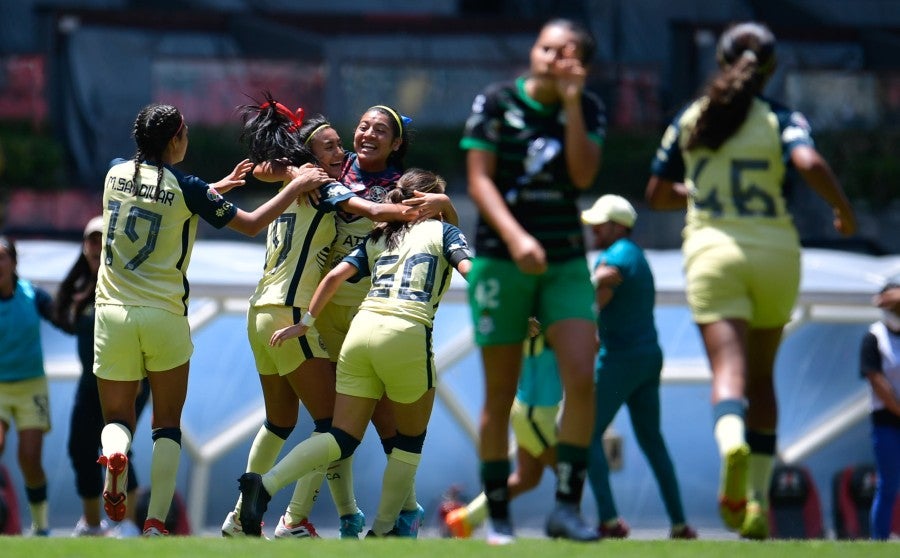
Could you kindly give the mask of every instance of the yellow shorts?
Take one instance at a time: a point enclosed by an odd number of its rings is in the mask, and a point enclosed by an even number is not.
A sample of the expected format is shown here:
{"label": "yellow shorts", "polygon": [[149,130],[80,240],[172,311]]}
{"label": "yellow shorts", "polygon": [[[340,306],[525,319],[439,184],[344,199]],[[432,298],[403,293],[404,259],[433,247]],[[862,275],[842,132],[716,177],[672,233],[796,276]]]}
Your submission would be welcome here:
{"label": "yellow shorts", "polygon": [[705,324],[729,318],[744,319],[754,328],[769,328],[782,326],[788,323],[798,295],[800,279],[800,255],[796,248],[782,249],[775,247],[744,247],[731,243],[720,243],[705,248],[687,257],[685,262],[687,299],[696,323]]}
{"label": "yellow shorts", "polygon": [[530,406],[523,403],[517,398],[512,405],[510,416],[510,423],[516,439],[517,446],[533,456],[538,457],[549,448],[554,447],[557,442],[557,419],[560,405],[546,406]]}
{"label": "yellow shorts", "polygon": [[305,309],[283,306],[267,305],[258,307],[249,307],[247,325],[248,337],[255,361],[257,370],[260,375],[286,375],[296,370],[302,363],[311,358],[328,358],[328,354],[314,325],[303,337],[288,340],[279,347],[268,346],[273,333],[278,329],[292,325],[300,321]]}
{"label": "yellow shorts", "polygon": [[167,371],[188,362],[193,352],[193,346],[187,317],[157,308],[142,306],[97,305],[95,314],[94,373],[99,378],[118,381],[142,380],[148,371]]}
{"label": "yellow shorts", "polygon": [[329,358],[334,362],[338,361],[341,348],[349,331],[353,319],[359,310],[359,306],[348,306],[332,304],[327,304],[316,319],[315,326],[329,354]]}
{"label": "yellow shorts", "polygon": [[48,384],[46,376],[8,382],[0,382],[0,421],[4,422],[9,425],[15,424],[17,431],[36,429],[46,432],[50,431],[51,427],[48,391]]}
{"label": "yellow shorts", "polygon": [[414,402],[435,386],[436,380],[431,330],[422,324],[401,318],[361,311],[354,319],[343,345],[337,367],[337,380],[336,391],[341,394],[376,399],[386,393],[391,401],[406,404]]}

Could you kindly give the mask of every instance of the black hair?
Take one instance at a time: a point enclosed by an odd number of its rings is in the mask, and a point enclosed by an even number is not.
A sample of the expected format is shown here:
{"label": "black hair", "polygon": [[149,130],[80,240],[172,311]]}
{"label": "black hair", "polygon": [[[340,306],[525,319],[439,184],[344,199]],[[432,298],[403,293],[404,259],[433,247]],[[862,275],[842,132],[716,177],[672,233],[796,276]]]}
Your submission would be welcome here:
{"label": "black hair", "polygon": [[[18,263],[17,262],[17,252],[15,244],[9,237],[0,234],[0,248],[5,249],[9,253],[10,257],[14,264]],[[13,273],[12,280],[13,278],[13,289],[15,290],[18,279],[17,273]]]}
{"label": "black hair", "polygon": [[133,135],[137,148],[134,158],[134,172],[133,179],[135,196],[139,192],[138,183],[140,176],[140,164],[145,161],[158,166],[157,187],[161,183],[163,175],[163,154],[170,140],[174,137],[184,133],[184,121],[183,117],[177,108],[171,105],[154,103],[144,107],[138,114],[133,125]]}
{"label": "black hair", "polygon": [[582,64],[589,65],[593,59],[596,51],[596,41],[589,29],[584,25],[576,21],[566,18],[555,18],[548,21],[542,26],[542,30],[548,27],[555,26],[564,27],[576,35],[580,53],[579,59]]}
{"label": "black hair", "polygon": [[402,171],[404,167],[404,160],[407,153],[410,140],[409,122],[404,121],[405,117],[397,110],[391,107],[384,105],[376,105],[367,109],[363,114],[373,111],[377,111],[386,116],[395,138],[401,138],[401,143],[396,151],[392,151],[387,160],[387,165]]}
{"label": "black hair", "polygon": [[296,120],[283,112],[286,108],[279,109],[279,104],[269,91],[263,93],[265,101],[251,105],[243,105],[238,108],[243,123],[240,137],[240,141],[247,143],[251,162],[258,164],[266,161],[287,160],[293,165],[318,162],[308,144],[313,134],[318,132],[322,126],[331,126],[330,122],[320,113],[309,117],[299,117],[303,121],[298,125]]}
{"label": "black hair", "polygon": [[755,97],[759,94],[775,68],[775,37],[763,23],[745,22],[730,26],[721,36],[717,48],[717,58],[721,68],[708,85],[705,92],[705,103],[685,146],[689,151],[700,146],[716,150],[735,133],[745,120]]}
{"label": "black hair", "polygon": [[[444,193],[446,186],[446,181],[440,176],[430,171],[417,168],[410,168],[398,180],[395,188],[388,193],[383,203],[399,203],[406,199],[412,198],[416,191],[423,193]],[[409,222],[395,221],[377,223],[370,236],[371,240],[376,241],[383,236],[388,249],[394,249],[400,244],[406,232],[413,224]]]}

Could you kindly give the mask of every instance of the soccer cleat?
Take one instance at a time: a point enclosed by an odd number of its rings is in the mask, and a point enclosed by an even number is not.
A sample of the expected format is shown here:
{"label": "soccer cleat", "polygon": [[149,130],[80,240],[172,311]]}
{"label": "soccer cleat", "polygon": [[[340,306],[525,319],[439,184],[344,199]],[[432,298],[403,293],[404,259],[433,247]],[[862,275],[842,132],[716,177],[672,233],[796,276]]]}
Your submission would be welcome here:
{"label": "soccer cleat", "polygon": [[30,534],[33,537],[50,537],[50,532],[49,528],[40,528],[32,526]]}
{"label": "soccer cleat", "polygon": [[99,524],[95,526],[92,526],[87,523],[84,517],[81,517],[78,521],[72,533],[72,537],[103,537],[107,535],[108,530],[108,525],[105,520],[101,520]]}
{"label": "soccer cleat", "polygon": [[516,541],[516,538],[512,524],[509,519],[492,519],[490,517],[486,523],[486,543],[492,546],[502,546],[512,544]]}
{"label": "soccer cleat", "polygon": [[747,503],[747,479],[749,455],[750,451],[748,444],[742,444],[726,453],[721,466],[722,481],[720,485],[719,504],[719,513],[726,527],[732,530],[739,530],[744,522]]}
{"label": "soccer cleat", "polygon": [[570,540],[584,542],[599,540],[599,535],[596,530],[589,527],[581,516],[580,511],[577,505],[568,503],[557,503],[555,508],[548,517],[545,528],[547,536],[551,538],[562,538]]}
{"label": "soccer cleat", "polygon": [[378,538],[397,537],[399,536],[396,530],[396,526],[386,533],[380,535],[375,533],[373,530],[369,530],[365,536],[366,539],[373,538]]}
{"label": "soccer cleat", "polygon": [[698,538],[698,534],[693,528],[686,524],[682,524],[682,525],[678,527],[674,527],[670,530],[669,537],[671,539],[693,540]]}
{"label": "soccer cleat", "polygon": [[340,517],[340,527],[339,531],[341,539],[358,539],[365,525],[365,516],[361,510],[357,510],[354,514],[347,514]]}
{"label": "soccer cleat", "polygon": [[151,537],[164,536],[168,535],[168,531],[165,528],[164,522],[158,519],[152,518],[148,518],[144,523],[143,531],[142,533],[144,537]]}
{"label": "soccer cleat", "polygon": [[421,505],[417,504],[416,510],[401,510],[400,514],[395,522],[393,531],[396,531],[397,536],[412,538],[417,538],[418,532],[424,518],[425,512]]}
{"label": "soccer cleat", "polygon": [[97,462],[107,468],[103,493],[104,509],[109,518],[114,521],[119,522],[124,519],[126,512],[126,491],[128,459],[125,454],[117,452],[109,456],[101,455]]}
{"label": "soccer cleat", "polygon": [[742,538],[754,540],[766,540],[769,536],[769,527],[767,510],[763,508],[758,501],[750,501],[746,507],[746,513],[743,523],[740,528],[739,533]]}
{"label": "soccer cleat", "polygon": [[614,524],[608,525],[605,523],[601,523],[598,528],[597,532],[600,538],[619,539],[624,539],[628,538],[630,531],[629,527],[621,518],[617,518]]}
{"label": "soccer cleat", "polygon": [[469,520],[469,516],[467,508],[463,506],[449,512],[444,518],[444,525],[450,537],[463,539],[471,537],[473,528]]}
{"label": "soccer cleat", "polygon": [[239,517],[245,535],[259,537],[261,533],[262,517],[267,509],[267,505],[271,498],[263,485],[261,476],[257,473],[248,472],[241,475],[239,479],[239,487],[242,499],[242,504]]}
{"label": "soccer cleat", "polygon": [[222,525],[221,532],[223,537],[241,537],[245,536],[237,513],[231,510],[227,515]]}
{"label": "soccer cleat", "polygon": [[110,536],[117,539],[132,538],[142,535],[141,531],[133,521],[129,519],[125,519],[116,526],[110,531]]}
{"label": "soccer cleat", "polygon": [[292,525],[285,524],[284,516],[281,516],[278,523],[275,528],[274,533],[274,538],[319,538],[314,526],[306,517],[296,524]]}

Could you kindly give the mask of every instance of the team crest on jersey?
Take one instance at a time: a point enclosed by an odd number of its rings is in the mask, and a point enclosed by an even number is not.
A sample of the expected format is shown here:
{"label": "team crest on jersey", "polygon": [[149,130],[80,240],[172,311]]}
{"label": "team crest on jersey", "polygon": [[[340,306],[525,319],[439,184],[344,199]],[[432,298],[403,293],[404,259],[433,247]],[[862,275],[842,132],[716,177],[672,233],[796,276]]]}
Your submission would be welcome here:
{"label": "team crest on jersey", "polygon": [[513,109],[508,109],[504,114],[504,119],[507,125],[515,129],[519,129],[520,130],[525,128],[525,123],[523,115],[521,111]]}
{"label": "team crest on jersey", "polygon": [[385,199],[389,190],[385,187],[380,185],[374,185],[370,187],[370,188],[366,197],[371,201],[377,203],[382,203]]}
{"label": "team crest on jersey", "polygon": [[493,319],[490,315],[485,313],[480,316],[478,320],[477,327],[478,332],[483,335],[488,335],[494,331],[495,325]]}

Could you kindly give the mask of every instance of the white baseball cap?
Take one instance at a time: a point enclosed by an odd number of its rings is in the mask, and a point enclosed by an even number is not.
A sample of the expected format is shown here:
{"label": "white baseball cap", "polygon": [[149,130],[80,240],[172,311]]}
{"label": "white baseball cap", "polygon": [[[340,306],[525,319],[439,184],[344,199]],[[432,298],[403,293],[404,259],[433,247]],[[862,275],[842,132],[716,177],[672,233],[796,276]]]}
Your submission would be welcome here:
{"label": "white baseball cap", "polygon": [[633,206],[623,197],[616,195],[608,194],[602,196],[594,203],[592,207],[586,210],[581,212],[581,219],[584,224],[592,225],[596,225],[612,221],[632,229],[637,218],[637,213]]}
{"label": "white baseball cap", "polygon": [[102,233],[103,229],[103,216],[96,216],[89,220],[84,229],[83,237],[86,238],[93,233]]}

